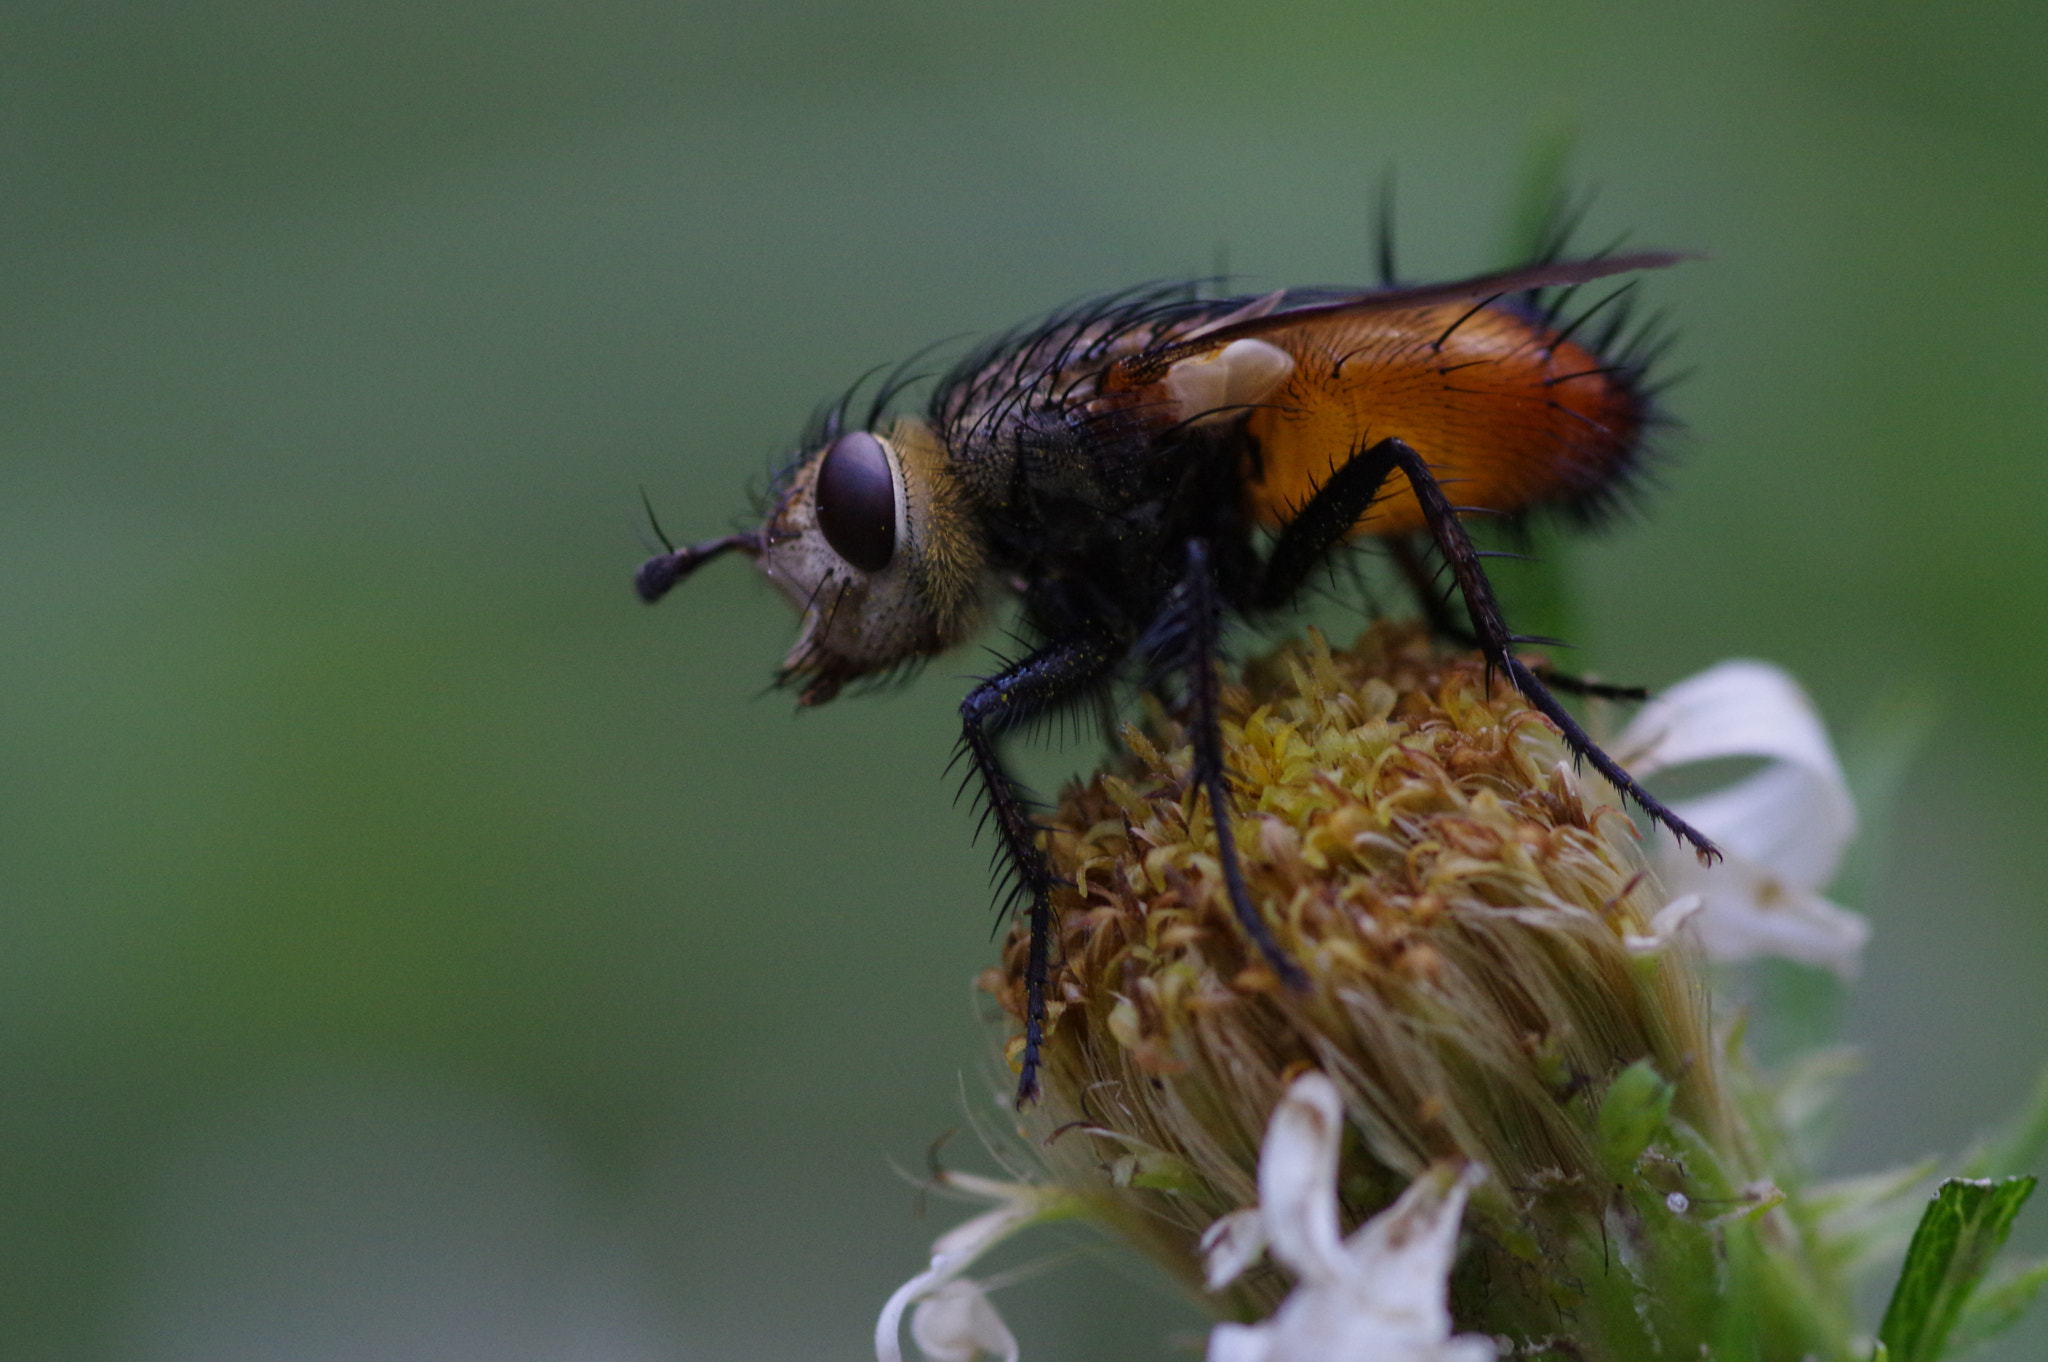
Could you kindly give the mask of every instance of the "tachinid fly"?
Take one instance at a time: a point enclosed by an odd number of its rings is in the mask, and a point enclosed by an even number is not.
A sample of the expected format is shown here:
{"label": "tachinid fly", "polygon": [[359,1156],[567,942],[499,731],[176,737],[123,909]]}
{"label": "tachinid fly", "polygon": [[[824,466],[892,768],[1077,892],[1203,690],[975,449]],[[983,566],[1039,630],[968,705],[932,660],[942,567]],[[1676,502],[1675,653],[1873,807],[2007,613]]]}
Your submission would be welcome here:
{"label": "tachinid fly", "polygon": [[[1241,928],[1288,985],[1305,986],[1248,892],[1233,838],[1218,716],[1218,660],[1227,624],[1287,610],[1316,570],[1353,538],[1388,538],[1439,632],[1476,644],[1491,666],[1561,730],[1570,748],[1665,827],[1710,859],[1713,845],[1643,789],[1588,737],[1517,650],[1461,517],[1556,509],[1588,516],[1614,499],[1639,463],[1650,415],[1640,365],[1612,354],[1620,328],[1593,340],[1559,317],[1557,298],[1592,280],[1674,264],[1676,255],[1648,253],[1531,266],[1443,285],[1204,299],[1188,288],[1144,288],[1088,301],[984,346],[940,380],[923,415],[887,415],[893,383],[859,423],[838,405],[775,484],[761,526],[656,556],[639,570],[638,592],[652,602],[707,560],[731,550],[747,555],[802,611],[801,631],[778,674],[806,706],[830,701],[847,683],[916,662],[971,638],[1004,594],[1017,596],[1028,652],[973,688],[961,704],[962,751],[980,785],[1031,934],[1020,1102],[1036,1095],[1055,878],[1039,846],[1027,796],[1001,758],[1003,736],[1128,674],[1154,684],[1178,676],[1195,752],[1193,776],[1213,809],[1224,877]],[[1450,571],[1470,627],[1455,623],[1419,566],[1432,551]]]}

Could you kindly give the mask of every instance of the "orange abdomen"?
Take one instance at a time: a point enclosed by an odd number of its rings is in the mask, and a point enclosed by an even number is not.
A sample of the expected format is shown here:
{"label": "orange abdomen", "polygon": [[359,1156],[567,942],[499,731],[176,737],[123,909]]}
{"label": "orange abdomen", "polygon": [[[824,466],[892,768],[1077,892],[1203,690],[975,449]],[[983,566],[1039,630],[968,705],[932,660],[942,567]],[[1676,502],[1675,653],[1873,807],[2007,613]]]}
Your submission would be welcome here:
{"label": "orange abdomen", "polygon": [[[1513,514],[1540,505],[1595,501],[1627,472],[1639,448],[1647,408],[1627,366],[1613,366],[1584,347],[1508,308],[1457,303],[1398,312],[1322,319],[1265,334],[1296,361],[1293,373],[1249,418],[1248,428],[1259,447],[1247,476],[1249,507],[1256,522],[1272,528],[1286,523],[1338,466],[1386,437],[1402,438],[1430,464],[1453,503]],[[1395,534],[1424,528],[1420,508],[1404,481],[1396,475],[1357,527],[1357,534]]]}

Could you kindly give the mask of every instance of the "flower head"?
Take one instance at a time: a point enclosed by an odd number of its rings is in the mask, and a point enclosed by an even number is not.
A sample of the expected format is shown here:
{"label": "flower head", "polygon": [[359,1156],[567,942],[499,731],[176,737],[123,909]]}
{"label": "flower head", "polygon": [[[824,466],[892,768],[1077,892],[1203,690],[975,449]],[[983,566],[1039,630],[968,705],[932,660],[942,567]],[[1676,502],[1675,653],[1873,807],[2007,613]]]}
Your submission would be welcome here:
{"label": "flower head", "polygon": [[[1267,1321],[1268,1333],[1227,1335],[1228,1357],[1287,1358],[1276,1340],[1351,1291],[1339,1260],[1395,1236],[1436,1244],[1469,1193],[1470,1248],[1448,1281],[1449,1319],[1524,1343],[1569,1333],[1574,1357],[1628,1356],[1638,1344],[1688,1356],[1712,1339],[1711,1263],[1729,1236],[1769,1230],[1796,1251],[1727,1083],[1696,953],[1679,927],[1708,901],[1698,890],[1675,902],[1645,858],[1637,828],[1599,780],[1581,781],[1560,735],[1475,657],[1441,657],[1419,630],[1377,625],[1353,649],[1333,653],[1316,638],[1253,665],[1225,695],[1223,732],[1235,786],[1235,829],[1254,899],[1311,986],[1287,988],[1242,937],[1223,887],[1209,807],[1190,786],[1187,736],[1169,714],[1126,732],[1129,762],[1065,793],[1046,843],[1064,877],[1040,1105],[1026,1115],[1056,1179],[1209,1297],[1225,1318]],[[1280,1208],[1260,1153],[1281,1139],[1298,1080],[1311,1071],[1334,1098],[1340,1147],[1327,1198]],[[1023,1010],[1021,933],[985,982],[1015,1022]],[[1642,1284],[1663,1274],[1691,1285],[1650,1299]],[[1485,1169],[1477,1188],[1443,1170]]]}

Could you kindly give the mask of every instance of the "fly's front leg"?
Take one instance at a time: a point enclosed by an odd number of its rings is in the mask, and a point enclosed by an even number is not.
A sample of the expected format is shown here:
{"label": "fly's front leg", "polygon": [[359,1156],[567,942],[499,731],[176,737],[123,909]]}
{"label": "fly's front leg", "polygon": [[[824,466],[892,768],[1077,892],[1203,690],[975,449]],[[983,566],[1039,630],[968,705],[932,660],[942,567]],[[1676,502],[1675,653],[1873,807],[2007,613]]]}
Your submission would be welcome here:
{"label": "fly's front leg", "polygon": [[1016,1097],[1020,1106],[1036,1097],[1045,1024],[1052,927],[1050,895],[1057,879],[1037,841],[1038,825],[1031,816],[1028,796],[1002,762],[996,746],[999,734],[1081,694],[1113,668],[1123,652],[1107,634],[1092,633],[1052,643],[972,689],[961,705],[962,746],[982,784],[986,818],[995,824],[1015,901],[1025,902],[1030,936],[1026,972],[1025,1045]]}

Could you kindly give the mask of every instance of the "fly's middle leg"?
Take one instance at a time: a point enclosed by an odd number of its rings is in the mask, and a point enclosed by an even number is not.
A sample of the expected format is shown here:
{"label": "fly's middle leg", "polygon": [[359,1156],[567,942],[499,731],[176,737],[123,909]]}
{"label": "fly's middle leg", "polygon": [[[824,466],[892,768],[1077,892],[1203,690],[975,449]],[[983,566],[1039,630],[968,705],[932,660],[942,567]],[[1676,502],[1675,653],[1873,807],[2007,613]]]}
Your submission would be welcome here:
{"label": "fly's middle leg", "polygon": [[1281,947],[1252,898],[1241,864],[1232,823],[1228,773],[1221,733],[1221,684],[1218,672],[1221,655],[1222,602],[1208,541],[1198,538],[1187,541],[1185,573],[1171,601],[1147,637],[1146,648],[1157,666],[1186,673],[1193,781],[1202,787],[1212,814],[1227,894],[1242,930],[1288,987],[1306,989],[1310,981],[1297,963]]}

